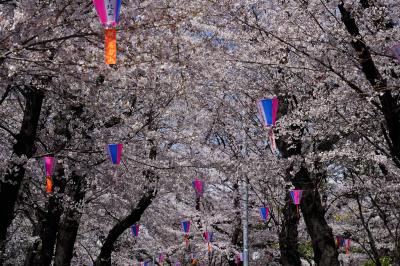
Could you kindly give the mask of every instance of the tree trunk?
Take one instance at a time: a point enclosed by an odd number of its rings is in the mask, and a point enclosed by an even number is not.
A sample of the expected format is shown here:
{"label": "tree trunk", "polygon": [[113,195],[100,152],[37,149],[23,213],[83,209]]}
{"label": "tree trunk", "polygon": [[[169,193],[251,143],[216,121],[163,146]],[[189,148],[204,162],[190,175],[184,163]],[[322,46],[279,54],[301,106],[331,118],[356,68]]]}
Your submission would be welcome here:
{"label": "tree trunk", "polygon": [[384,115],[386,123],[386,127],[388,132],[388,137],[386,138],[390,151],[390,152],[393,157],[395,162],[400,169],[400,116],[399,105],[396,99],[392,95],[391,91],[387,91],[379,97],[382,107],[382,111]]}
{"label": "tree trunk", "polygon": [[[292,200],[289,192],[287,192],[285,198],[285,205],[283,210],[281,230],[279,233],[279,245],[281,256],[280,261],[282,265],[287,266],[300,266],[301,264],[300,254],[298,250],[299,245],[298,240],[298,229],[299,217],[297,214],[296,206],[292,202]],[[301,141],[292,139],[292,143],[295,145],[289,145],[288,141],[278,140],[277,144],[283,158],[288,158],[292,156],[296,156],[301,154]],[[288,112],[288,105],[284,99],[280,99],[281,104],[280,111],[285,114]],[[285,179],[287,181],[291,181],[290,170],[287,169]],[[300,128],[291,128],[295,130]],[[285,189],[289,189],[288,187]]]}
{"label": "tree trunk", "polygon": [[300,255],[298,251],[298,233],[297,229],[298,227],[299,217],[297,212],[296,207],[293,203],[289,191],[285,198],[285,205],[283,211],[283,221],[281,230],[279,234],[279,243],[281,256],[280,261],[283,266],[301,266]]}
{"label": "tree trunk", "polygon": [[111,255],[113,248],[114,244],[121,234],[132,225],[138,222],[144,212],[149,206],[156,195],[157,191],[154,189],[150,189],[143,194],[135,209],[132,209],[129,215],[116,224],[114,226],[110,231],[107,236],[99,254],[95,262],[94,266],[111,266]]}
{"label": "tree trunk", "polygon": [[[394,163],[400,168],[400,114],[399,107],[400,105],[397,98],[393,97],[392,92],[387,87],[387,83],[378,70],[373,60],[369,49],[366,43],[362,38],[355,20],[350,12],[346,10],[343,3],[337,5],[342,16],[342,20],[347,30],[353,38],[351,42],[352,47],[356,51],[364,74],[366,78],[372,86],[375,91],[385,91],[379,97],[381,105],[381,110],[384,116],[386,123],[386,129],[383,128],[383,134],[388,145]],[[400,253],[397,249],[394,253],[394,259],[398,264],[400,261]],[[398,244],[395,244],[395,248],[398,247]]]}
{"label": "tree trunk", "polygon": [[55,256],[54,262],[54,266],[61,266],[70,265],[73,255],[74,245],[77,235],[80,222],[81,214],[80,208],[83,200],[85,196],[85,184],[86,186],[85,176],[81,175],[74,171],[72,174],[72,179],[73,183],[71,188],[68,193],[72,200],[72,205],[65,210],[64,217],[58,231]]}
{"label": "tree trunk", "polygon": [[324,217],[325,211],[322,205],[320,196],[316,185],[310,177],[307,169],[303,165],[295,176],[292,182],[296,188],[303,190],[301,201],[301,209],[308,232],[312,240],[314,255],[314,260],[317,265],[339,266],[338,253],[333,236],[331,228],[328,225]]}
{"label": "tree trunk", "polygon": [[358,27],[350,12],[346,10],[343,3],[337,6],[341,13],[343,22],[348,32],[354,37],[351,43],[352,46],[357,53],[362,70],[366,78],[372,86],[375,91],[385,91],[379,97],[382,108],[381,110],[385,118],[388,135],[384,132],[392,157],[393,155],[393,160],[400,168],[400,117],[399,104],[392,94],[390,90],[388,90],[386,80],[382,77],[373,60],[369,49],[365,42],[360,34]]}
{"label": "tree trunk", "polygon": [[[13,154],[17,157],[25,156],[30,159],[34,153],[34,144],[36,136],[37,127],[39,119],[44,96],[42,92],[31,87],[24,87],[22,93],[25,98],[25,107],[20,131],[16,136],[16,142],[13,146]],[[14,217],[14,209],[18,196],[20,188],[25,172],[25,163],[20,163],[12,162],[5,175],[3,180],[0,184],[0,199],[1,205],[0,212],[0,250],[4,250],[7,233],[7,230]]]}
{"label": "tree trunk", "polygon": [[[144,186],[144,193],[135,208],[131,210],[130,214],[116,224],[114,226],[109,232],[105,240],[98,256],[95,261],[94,266],[111,266],[111,256],[114,244],[122,233],[132,225],[138,222],[144,212],[150,205],[157,194],[157,190],[153,186],[159,178],[155,172],[151,169],[147,169],[143,171],[144,178],[150,183],[149,187]],[[155,160],[157,155],[157,145],[153,139],[148,139],[149,149],[149,159]],[[155,130],[153,123],[153,116],[151,111],[148,115],[148,127],[151,131]]]}
{"label": "tree trunk", "polygon": [[400,237],[398,237],[395,244],[394,249],[394,256],[393,265],[400,265]]}
{"label": "tree trunk", "polygon": [[47,211],[44,215],[39,215],[40,219],[38,227],[40,231],[39,235],[40,237],[40,246],[36,242],[30,250],[25,261],[25,266],[43,266],[50,265],[51,263],[54,252],[54,246],[56,241],[58,228],[61,214],[63,209],[62,206],[62,194],[64,193],[66,181],[65,181],[63,168],[56,172],[54,180],[54,186],[58,192],[50,196],[48,203],[46,207]]}

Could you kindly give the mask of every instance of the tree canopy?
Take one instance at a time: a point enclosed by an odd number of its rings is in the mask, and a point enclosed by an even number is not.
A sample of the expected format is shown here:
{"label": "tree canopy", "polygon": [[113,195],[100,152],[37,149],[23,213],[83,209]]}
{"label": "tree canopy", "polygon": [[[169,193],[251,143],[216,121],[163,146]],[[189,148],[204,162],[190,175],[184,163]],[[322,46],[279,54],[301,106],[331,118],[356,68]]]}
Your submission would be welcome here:
{"label": "tree canopy", "polygon": [[[243,183],[249,181],[249,235],[250,265],[400,265],[400,52],[396,53],[395,45],[400,44],[400,3],[395,0],[246,0],[228,1],[124,0],[121,5],[120,22],[117,26],[117,64],[109,65],[104,62],[104,31],[91,1],[0,0],[0,265],[138,265],[142,262],[153,262],[161,266],[160,253],[165,265],[239,265],[243,242]],[[273,129],[264,127],[257,105],[258,99],[278,98],[277,122]],[[52,192],[46,192],[46,175],[43,163],[43,156],[55,156]],[[107,153],[107,144],[123,143],[121,164],[113,165]],[[196,178],[204,183],[204,194],[197,198],[192,183]],[[294,204],[289,191],[302,190],[300,206]],[[190,232],[186,235],[179,224],[185,220],[191,221]],[[259,207],[269,207],[267,221],[261,220]],[[204,240],[203,232],[214,232],[212,243]],[[138,236],[133,236],[130,230],[134,224],[140,225]],[[275,139],[276,149],[271,138],[272,131]]]}

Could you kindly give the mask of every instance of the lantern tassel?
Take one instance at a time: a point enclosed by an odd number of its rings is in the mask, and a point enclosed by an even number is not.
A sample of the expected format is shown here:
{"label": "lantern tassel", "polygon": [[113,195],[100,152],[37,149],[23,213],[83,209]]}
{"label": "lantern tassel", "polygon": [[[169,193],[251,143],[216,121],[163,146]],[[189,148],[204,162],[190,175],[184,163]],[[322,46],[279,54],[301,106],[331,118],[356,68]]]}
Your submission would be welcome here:
{"label": "lantern tassel", "polygon": [[184,235],[184,240],[186,248],[187,247],[189,246],[189,235]]}
{"label": "lantern tassel", "polygon": [[112,29],[105,29],[105,60],[106,64],[116,64],[117,47],[116,40],[116,29],[114,28],[110,28]]}
{"label": "lantern tassel", "polygon": [[47,176],[46,179],[46,192],[48,193],[52,193],[53,191],[53,182],[51,176]]}

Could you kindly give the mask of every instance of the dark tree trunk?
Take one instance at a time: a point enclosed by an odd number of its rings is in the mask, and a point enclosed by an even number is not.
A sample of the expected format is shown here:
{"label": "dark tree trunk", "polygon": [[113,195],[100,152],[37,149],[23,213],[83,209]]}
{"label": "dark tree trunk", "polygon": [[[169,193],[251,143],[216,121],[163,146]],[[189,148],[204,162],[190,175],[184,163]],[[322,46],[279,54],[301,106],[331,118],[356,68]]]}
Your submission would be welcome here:
{"label": "dark tree trunk", "polygon": [[64,216],[58,231],[54,264],[54,266],[63,266],[70,265],[73,255],[74,245],[77,235],[80,222],[81,214],[80,208],[83,200],[85,196],[85,187],[86,183],[84,174],[83,176],[74,171],[71,176],[73,184],[68,193],[71,198],[73,203],[72,206],[68,207],[64,214]]}
{"label": "dark tree trunk", "polygon": [[293,203],[289,191],[285,198],[285,205],[283,211],[284,222],[282,223],[282,227],[279,236],[279,241],[281,256],[280,261],[282,265],[287,266],[301,266],[300,255],[298,251],[298,233],[297,229],[299,220],[299,217],[297,212],[296,207]]}
{"label": "dark tree trunk", "polygon": [[[94,266],[111,266],[111,256],[113,249],[115,243],[122,233],[132,225],[138,222],[144,212],[150,205],[157,194],[157,190],[153,187],[156,182],[159,178],[155,172],[151,169],[147,169],[143,171],[144,178],[150,183],[149,187],[144,186],[144,193],[138,203],[136,208],[132,209],[128,216],[119,221],[109,232],[105,240],[98,256],[95,261]],[[149,139],[148,142],[150,147],[149,152],[149,159],[155,160],[157,155],[157,145],[153,139]],[[155,130],[153,123],[153,114],[151,111],[148,115],[148,127],[151,131]]]}
{"label": "dark tree trunk", "polygon": [[[287,192],[285,198],[285,203],[283,211],[282,220],[281,230],[279,233],[279,245],[281,256],[280,261],[282,265],[287,266],[300,266],[301,264],[300,254],[298,250],[299,245],[298,240],[298,228],[299,218],[297,213],[296,206],[292,202],[291,197],[289,192]],[[289,145],[288,141],[278,140],[277,143],[282,156],[282,158],[288,158],[292,156],[299,155],[301,154],[301,141],[297,140],[291,140],[296,145]],[[285,114],[288,112],[288,106],[283,99],[280,99],[282,103],[281,112]],[[285,181],[291,181],[290,170],[286,173]],[[299,128],[291,128],[295,130]]]}
{"label": "dark tree trunk", "polygon": [[[317,265],[326,266],[334,266],[339,265],[338,254],[331,229],[328,225],[324,217],[325,213],[318,190],[318,183],[311,178],[306,167],[303,165],[294,177],[289,173],[293,170],[290,166],[286,172],[286,181],[291,181],[296,188],[304,191],[301,200],[301,211],[309,234],[312,240],[312,244],[314,253],[314,260]],[[297,211],[289,193],[286,194],[286,202],[283,215],[282,230],[280,233],[280,248],[282,259],[282,264],[287,265],[301,265],[300,256],[298,249],[297,227],[298,223]],[[277,143],[283,158],[288,158],[292,156],[297,156],[301,155],[302,145],[301,137],[283,141],[278,141]],[[331,141],[326,142],[319,148],[329,149],[337,139],[333,136]],[[303,130],[297,127],[293,127],[292,130],[299,130],[301,136]],[[287,106],[283,106],[283,109],[287,109]],[[285,114],[288,110],[283,110]],[[289,238],[286,241],[285,237]]]}
{"label": "dark tree trunk", "polygon": [[400,265],[400,238],[399,236],[396,240],[396,241],[394,249],[394,258],[393,265]]}
{"label": "dark tree trunk", "polygon": [[[31,87],[24,87],[22,93],[25,98],[25,107],[20,131],[16,136],[16,142],[13,146],[13,154],[17,157],[26,156],[27,158],[31,158],[35,151],[34,143],[35,141],[37,128],[44,96],[42,92]],[[2,182],[0,182],[0,200],[1,204],[0,213],[0,250],[4,249],[7,234],[7,230],[14,217],[14,209],[18,196],[20,188],[25,172],[25,163],[12,163],[9,167]]]}
{"label": "dark tree trunk", "polygon": [[145,210],[149,207],[157,192],[155,189],[150,189],[143,194],[135,209],[132,209],[129,215],[116,224],[114,226],[110,231],[107,236],[101,249],[100,253],[95,262],[94,266],[111,266],[111,256],[114,244],[122,233],[132,225],[138,222]]}
{"label": "dark tree trunk", "polygon": [[[60,220],[63,210],[63,197],[66,185],[66,179],[64,175],[64,168],[60,165],[56,165],[56,172],[54,178],[54,189],[55,193],[50,196],[43,215],[43,211],[38,212],[39,214],[37,230],[34,235],[39,235],[41,245],[36,245],[36,243],[30,248],[25,263],[26,266],[31,265],[50,265],[54,252],[54,248],[56,241]],[[72,135],[69,126],[71,120],[73,121],[80,118],[81,113],[81,109],[70,105],[67,111],[71,112],[71,118],[68,120],[64,110],[58,113],[58,114],[54,120],[55,133],[57,138],[53,140],[53,144],[50,150],[57,151],[63,150],[69,145]]]}
{"label": "dark tree trunk", "polygon": [[[388,145],[388,146],[394,162],[400,169],[400,105],[398,101],[398,97],[393,96],[392,91],[388,90],[386,80],[382,77],[373,60],[369,49],[367,45],[360,34],[358,27],[355,20],[350,12],[346,10],[343,3],[337,5],[342,15],[342,20],[348,32],[354,37],[351,43],[352,47],[356,51],[364,74],[366,78],[370,83],[375,91],[385,91],[379,97],[381,105],[381,110],[384,116],[386,123],[386,129],[383,128],[383,134]],[[397,248],[394,253],[395,264],[400,262],[400,250]],[[400,241],[396,241],[397,244]],[[398,247],[398,244],[394,245]]]}
{"label": "dark tree trunk", "polygon": [[384,115],[386,121],[386,125],[388,133],[388,137],[386,139],[392,156],[396,164],[400,169],[400,113],[399,104],[390,91],[385,91],[385,93],[379,97],[382,107],[382,111]]}
{"label": "dark tree trunk", "polygon": [[61,213],[62,215],[62,194],[64,193],[66,180],[65,181],[63,168],[56,172],[54,180],[54,184],[55,190],[59,192],[50,196],[48,203],[46,207],[47,211],[44,215],[38,215],[41,216],[38,227],[40,231],[39,235],[40,237],[40,246],[36,243],[31,248],[25,262],[25,266],[43,266],[50,265],[51,263],[54,252],[54,247],[57,236],[57,234]]}
{"label": "dark tree trunk", "polygon": [[387,83],[378,70],[373,60],[369,49],[365,42],[360,34],[358,27],[350,12],[346,10],[343,3],[338,6],[341,13],[343,22],[348,32],[354,37],[351,43],[352,46],[357,53],[362,70],[366,78],[370,83],[375,91],[384,91],[384,93],[379,96],[383,114],[385,118],[388,135],[384,132],[391,154],[395,163],[400,167],[400,115],[399,104],[396,98],[394,98],[391,91],[387,87]]}
{"label": "dark tree trunk", "polygon": [[314,253],[314,260],[317,265],[339,266],[338,253],[334,240],[331,228],[328,225],[324,217],[325,211],[322,205],[321,198],[318,191],[317,186],[310,176],[308,171],[303,165],[295,176],[292,182],[295,187],[303,190],[300,206],[308,232],[312,240],[312,244]]}

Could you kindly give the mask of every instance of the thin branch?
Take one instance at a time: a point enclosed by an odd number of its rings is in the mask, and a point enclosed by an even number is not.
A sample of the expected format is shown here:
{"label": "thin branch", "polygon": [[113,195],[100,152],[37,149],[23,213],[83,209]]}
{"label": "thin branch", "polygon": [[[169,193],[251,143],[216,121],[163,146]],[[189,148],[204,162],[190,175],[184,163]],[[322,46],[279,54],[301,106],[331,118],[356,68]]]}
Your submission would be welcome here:
{"label": "thin branch", "polygon": [[0,123],[0,128],[7,132],[8,133],[15,139],[17,139],[17,134],[14,133],[9,129],[1,124]]}
{"label": "thin branch", "polygon": [[0,105],[2,104],[7,97],[12,88],[11,86],[8,86],[5,92],[0,100]]}

